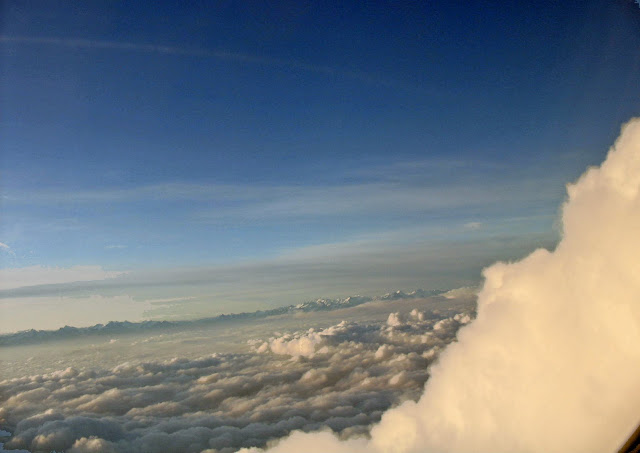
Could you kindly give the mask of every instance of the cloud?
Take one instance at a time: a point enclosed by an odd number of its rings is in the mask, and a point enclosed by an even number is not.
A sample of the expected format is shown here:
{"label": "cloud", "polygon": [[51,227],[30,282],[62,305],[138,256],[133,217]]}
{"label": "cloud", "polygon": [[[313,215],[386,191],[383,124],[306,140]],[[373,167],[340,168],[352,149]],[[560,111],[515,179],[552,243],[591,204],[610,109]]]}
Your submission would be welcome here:
{"label": "cloud", "polygon": [[95,40],[76,38],[41,37],[23,36],[6,36],[0,36],[0,42],[8,43],[46,45],[69,48],[99,50],[117,50],[122,51],[184,56],[205,57],[247,63],[273,65],[293,66],[310,70],[322,71],[322,67],[298,63],[291,61],[252,55],[216,50],[201,49],[127,42],[117,41]]}
{"label": "cloud", "polygon": [[[261,197],[260,188],[255,188],[237,185],[171,183],[155,184],[130,188],[106,188],[90,190],[56,191],[51,190],[45,191],[35,191],[12,194],[3,193],[3,201],[10,203],[36,204],[43,203],[57,203],[62,204],[119,202],[123,203],[141,201],[178,201],[182,200],[205,201],[239,201]],[[283,189],[275,187],[270,189],[276,193]]]}
{"label": "cloud", "polygon": [[[395,235],[378,237],[372,236],[347,241],[304,247],[285,251],[279,256],[227,265],[143,270],[136,270],[125,273],[108,272],[109,278],[73,277],[72,272],[59,283],[43,284],[44,278],[35,278],[40,270],[59,269],[38,267],[4,270],[9,273],[35,274],[32,283],[26,282],[5,289],[0,287],[0,298],[13,298],[58,295],[69,296],[91,292],[107,295],[116,292],[121,294],[144,290],[147,298],[165,298],[169,287],[202,286],[210,299],[240,301],[254,300],[263,302],[273,297],[291,304],[305,298],[311,293],[326,294],[328,288],[335,293],[330,296],[368,292],[380,292],[399,287],[441,286],[450,288],[475,283],[479,269],[497,258],[510,258],[531,250],[532,244],[552,246],[557,241],[552,234],[512,236],[488,236],[481,242],[432,241],[431,238],[420,237],[420,231],[415,229],[410,236],[399,238]],[[185,297],[183,292],[174,297]]]}
{"label": "cloud", "polygon": [[0,344],[6,344],[12,340],[7,338],[7,333],[29,330],[29,334],[21,333],[35,342],[55,339],[57,335],[48,335],[52,332],[44,332],[31,329],[53,329],[60,328],[58,338],[72,337],[75,330],[67,326],[78,326],[81,333],[83,327],[101,323],[106,319],[117,321],[142,321],[146,312],[151,308],[150,303],[144,300],[135,300],[127,295],[103,296],[94,294],[71,297],[61,297],[53,295],[49,297],[28,297],[17,299],[0,299],[0,311],[9,322],[4,322],[0,328],[0,339]]}
{"label": "cloud", "polygon": [[484,271],[485,283],[479,295],[477,319],[459,332],[458,342],[450,344],[431,371],[424,393],[418,402],[407,402],[383,415],[381,423],[374,427],[368,442],[345,442],[325,434],[297,434],[272,448],[273,453],[314,450],[321,442],[326,452],[463,452],[480,451],[503,452],[591,452],[616,451],[637,424],[640,399],[637,383],[640,378],[640,272],[637,259],[640,249],[640,118],[627,124],[602,165],[588,170],[577,182],[567,187],[568,199],[562,208],[563,238],[554,251],[539,249],[519,262],[495,264]]}
{"label": "cloud", "polygon": [[510,191],[503,191],[503,185],[494,180],[475,180],[465,174],[439,181],[425,175],[430,173],[429,165],[417,166],[419,174],[408,174],[399,163],[381,174],[375,168],[373,174],[345,175],[343,181],[326,184],[303,183],[292,185],[262,184],[232,184],[167,182],[135,187],[105,187],[92,189],[54,190],[22,192],[7,191],[2,195],[4,203],[26,205],[55,204],[61,206],[108,203],[116,206],[141,201],[154,202],[191,201],[188,214],[196,221],[226,224],[249,221],[278,222],[285,220],[306,220],[330,217],[358,218],[366,214],[378,218],[392,218],[398,215],[419,217],[421,213],[455,209],[459,210],[479,207],[503,209],[508,205],[514,209],[545,203],[555,203],[562,198],[558,176],[549,174],[536,178],[514,177],[502,169],[500,181],[508,180]]}
{"label": "cloud", "polygon": [[489,187],[470,187],[464,186],[439,188],[409,184],[368,183],[327,187],[313,187],[305,186],[280,189],[281,193],[266,199],[236,207],[203,211],[200,215],[203,219],[210,220],[240,219],[247,220],[266,220],[287,218],[298,219],[332,216],[354,216],[368,214],[388,215],[393,214],[432,211],[445,208],[449,209],[494,204],[499,200],[504,203],[521,202],[526,198],[538,200],[549,194],[514,193],[510,194],[501,193]]}
{"label": "cloud", "polygon": [[8,254],[12,256],[15,256],[15,253],[10,246],[4,243],[0,242],[0,253],[4,253]]}
{"label": "cloud", "polygon": [[401,326],[403,323],[400,313],[391,313],[388,318],[387,321],[387,325],[394,327]]}
{"label": "cloud", "polygon": [[[399,291],[381,296],[351,296],[340,299],[321,299],[265,310],[222,315],[191,320],[161,321],[147,320],[135,322],[150,311],[150,306],[158,304],[184,303],[194,298],[171,298],[136,301],[128,296],[103,297],[97,296],[66,298],[24,298],[13,304],[8,300],[0,301],[0,307],[6,313],[12,313],[17,305],[34,305],[34,314],[25,320],[15,318],[10,325],[13,333],[0,334],[0,346],[46,343],[63,340],[123,334],[136,334],[153,331],[157,332],[218,326],[243,320],[254,320],[294,314],[299,315],[304,313],[338,311],[359,306],[370,302],[420,299],[442,293],[438,290],[417,290],[409,293]],[[290,349],[307,352],[289,355],[309,355],[313,353],[312,343],[306,338],[299,344],[291,340],[283,343],[284,339],[279,339],[270,347],[273,352],[277,350],[287,353]],[[45,328],[56,324],[65,324],[56,330],[36,330],[46,323]],[[105,324],[99,323],[86,327],[84,325],[107,317],[113,320]],[[64,317],[56,316],[64,307]]]}
{"label": "cloud", "polygon": [[8,450],[4,449],[4,445],[1,441],[0,443],[0,453],[4,452],[5,453],[32,453],[27,450],[21,450],[14,449]]}
{"label": "cloud", "polygon": [[297,336],[291,336],[287,335],[283,337],[271,339],[258,348],[258,352],[264,352],[268,350],[276,354],[287,355],[294,357],[311,357],[315,355],[317,347],[323,343],[324,339],[322,333],[317,333],[311,328],[306,334]]}
{"label": "cloud", "polygon": [[482,227],[482,223],[480,222],[469,222],[464,225],[464,228],[470,230],[477,230],[481,228]]}
{"label": "cloud", "polygon": [[[376,295],[400,288],[415,288],[444,289],[478,284],[478,274],[482,268],[497,259],[509,259],[530,252],[534,245],[554,246],[556,239],[552,234],[517,237],[488,235],[474,242],[443,241],[435,244],[415,230],[403,238],[392,235],[307,247],[289,251],[280,256],[228,265],[141,270],[131,270],[114,278],[92,279],[111,271],[95,268],[96,277],[88,273],[85,280],[76,281],[72,271],[64,273],[67,282],[35,285],[4,289],[0,288],[0,309],[12,313],[12,317],[21,322],[4,324],[5,329],[56,329],[65,325],[85,326],[117,320],[159,319],[172,320],[198,319],[227,313],[252,312],[261,309],[299,303],[314,294],[336,299],[355,294]],[[116,312],[117,303],[129,299],[130,305],[121,305],[122,313]],[[40,303],[57,310],[46,310],[47,316],[43,316]],[[163,304],[152,303],[156,299],[174,299]],[[116,304],[99,304],[99,297]],[[29,320],[43,321],[37,325],[28,325]],[[83,312],[81,300],[90,302]],[[82,313],[87,313],[84,322],[77,317]],[[44,268],[35,267],[34,277]],[[33,284],[44,280],[39,277],[33,279]],[[73,323],[68,319],[67,314],[73,315]]]}
{"label": "cloud", "polygon": [[43,285],[52,285],[83,281],[95,281],[108,279],[112,279],[124,274],[124,272],[112,271],[107,271],[99,266],[74,266],[67,268],[57,267],[31,266],[29,267],[0,269],[0,290],[4,290]]}
{"label": "cloud", "polygon": [[115,453],[116,451],[112,443],[100,438],[93,436],[89,438],[83,437],[75,441],[71,448],[68,451],[68,453]]}
{"label": "cloud", "polygon": [[171,201],[186,200],[193,201],[197,209],[191,214],[195,220],[202,222],[279,221],[283,219],[309,219],[322,217],[375,215],[379,216],[408,215],[444,209],[501,206],[509,205],[515,207],[557,200],[561,196],[555,188],[559,184],[546,184],[543,190],[531,190],[532,181],[524,180],[513,182],[511,191],[505,192],[498,183],[486,184],[471,183],[457,180],[445,181],[436,186],[425,185],[424,180],[404,179],[396,182],[377,181],[362,181],[348,184],[320,185],[295,185],[287,186],[166,183],[122,189],[106,188],[93,190],[53,191],[14,194],[8,193],[2,195],[5,203],[35,204],[52,203],[63,205],[91,203],[129,203],[139,201]]}
{"label": "cloud", "polygon": [[41,37],[27,36],[0,36],[0,42],[7,43],[54,46],[73,49],[106,50],[144,53],[174,56],[184,56],[204,58],[211,58],[226,62],[286,68],[330,76],[339,76],[374,85],[390,87],[398,87],[433,96],[442,96],[441,90],[429,89],[423,85],[412,85],[405,82],[362,71],[357,71],[323,65],[311,64],[289,59],[284,59],[259,55],[254,55],[222,50],[218,50],[126,42],[119,41],[93,40],[78,38]]}
{"label": "cloud", "polygon": [[[428,368],[444,345],[454,340],[457,327],[456,315],[473,315],[472,307],[460,311],[447,304],[439,312],[424,310],[422,320],[403,312],[407,322],[401,326],[388,326],[383,322],[341,322],[325,328],[294,332],[268,338],[253,338],[253,352],[206,355],[198,358],[124,362],[112,367],[73,367],[0,381],[0,425],[13,433],[5,447],[29,449],[33,452],[66,451],[73,453],[100,451],[127,453],[198,453],[203,451],[229,453],[244,447],[263,446],[296,430],[312,431],[329,428],[345,439],[365,435],[372,423],[377,422],[384,411],[404,400],[417,398],[429,375]],[[443,318],[451,320],[452,329],[435,332],[432,327]],[[313,353],[301,355],[299,348],[307,340],[316,348]],[[126,339],[121,340],[109,348],[131,348]],[[419,299],[406,299],[407,304],[418,303]],[[98,351],[89,350],[84,353],[94,356]],[[432,307],[441,306],[432,300]]]}

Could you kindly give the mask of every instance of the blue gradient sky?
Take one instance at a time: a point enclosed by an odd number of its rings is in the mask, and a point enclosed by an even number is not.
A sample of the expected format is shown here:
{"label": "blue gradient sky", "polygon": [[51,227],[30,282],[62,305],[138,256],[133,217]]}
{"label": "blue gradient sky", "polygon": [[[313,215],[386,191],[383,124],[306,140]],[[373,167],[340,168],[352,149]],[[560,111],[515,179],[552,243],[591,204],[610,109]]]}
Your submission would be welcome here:
{"label": "blue gradient sky", "polygon": [[[640,111],[640,7],[632,1],[465,2],[365,3],[352,2],[162,2],[151,7],[145,2],[30,2],[9,0],[1,3],[0,26],[1,265],[3,269],[96,266],[108,271],[140,272],[151,269],[267,268],[283,260],[300,260],[312,268],[320,257],[339,268],[344,285],[332,288],[330,278],[308,288],[308,298],[365,289],[370,281],[360,275],[368,252],[394,257],[381,287],[427,284],[441,287],[478,281],[481,267],[496,259],[514,258],[535,246],[552,244],[558,233],[552,228],[564,195],[564,184],[601,161],[625,121]],[[425,268],[412,279],[403,279],[401,272],[411,265]],[[432,266],[409,252],[424,252]],[[275,289],[269,300],[282,300]],[[217,292],[201,290],[200,298]]]}

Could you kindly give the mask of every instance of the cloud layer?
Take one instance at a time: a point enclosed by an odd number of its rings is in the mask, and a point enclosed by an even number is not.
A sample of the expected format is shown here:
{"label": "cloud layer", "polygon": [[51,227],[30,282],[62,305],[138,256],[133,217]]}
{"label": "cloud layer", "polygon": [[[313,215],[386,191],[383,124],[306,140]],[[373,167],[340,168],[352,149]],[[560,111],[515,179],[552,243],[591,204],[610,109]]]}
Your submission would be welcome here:
{"label": "cloud layer", "polygon": [[[190,329],[217,326],[230,321],[253,320],[285,315],[324,311],[340,310],[374,301],[395,301],[403,299],[418,299],[443,293],[437,289],[427,291],[419,289],[408,293],[398,291],[375,297],[361,296],[353,296],[337,299],[322,299],[266,310],[228,314],[192,320],[166,321],[147,320],[134,322],[142,316],[142,311],[151,304],[183,303],[187,298],[175,298],[148,300],[145,304],[136,302],[127,296],[108,298],[97,296],[85,298],[75,298],[65,302],[66,307],[73,307],[73,312],[65,315],[65,321],[70,324],[77,324],[77,320],[98,319],[106,317],[102,305],[109,305],[109,313],[116,313],[120,316],[134,321],[111,321],[105,324],[100,323],[87,327],[75,327],[67,325],[56,330],[37,330],[38,320],[31,316],[27,322],[31,328],[12,333],[0,334],[0,346],[33,344],[74,339],[87,339],[91,337],[126,334],[142,334],[152,331],[160,331]],[[37,304],[38,315],[42,317],[56,315],[50,311],[60,310],[60,306],[38,303],[36,299],[24,298],[21,303],[33,302]],[[21,325],[16,320],[12,326]]]}
{"label": "cloud layer", "polygon": [[428,366],[454,337],[458,327],[470,319],[471,311],[451,312],[444,305],[442,312],[416,311],[392,314],[398,321],[391,324],[382,322],[360,323],[345,321],[327,328],[296,332],[250,341],[252,352],[240,354],[215,354],[197,359],[177,359],[137,363],[126,362],[109,369],[73,368],[1,381],[0,426],[14,434],[5,447],[28,449],[34,452],[65,451],[70,453],[89,452],[146,452],[150,453],[231,452],[243,447],[262,446],[295,430],[311,431],[330,428],[344,438],[365,435],[370,425],[378,421],[385,410],[408,398],[417,398],[428,375]]}
{"label": "cloud layer", "polygon": [[23,287],[46,285],[53,285],[85,281],[96,281],[115,278],[126,273],[123,272],[106,271],[101,266],[74,266],[69,268],[38,266],[32,266],[21,268],[10,268],[0,269],[0,290],[5,290]]}

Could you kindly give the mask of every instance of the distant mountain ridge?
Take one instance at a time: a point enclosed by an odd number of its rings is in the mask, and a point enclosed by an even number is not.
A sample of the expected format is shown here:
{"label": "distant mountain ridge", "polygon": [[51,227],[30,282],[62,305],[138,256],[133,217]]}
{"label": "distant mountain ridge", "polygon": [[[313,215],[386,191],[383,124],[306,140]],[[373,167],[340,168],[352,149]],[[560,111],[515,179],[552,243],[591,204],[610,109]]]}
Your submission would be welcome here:
{"label": "distant mountain ridge", "polygon": [[77,327],[65,326],[56,330],[37,330],[33,329],[12,333],[0,335],[0,347],[5,346],[34,344],[82,337],[134,333],[142,331],[178,328],[186,326],[200,326],[234,320],[256,319],[301,312],[327,311],[355,306],[374,301],[387,301],[405,299],[429,297],[445,293],[445,290],[425,290],[420,289],[407,293],[400,291],[372,297],[358,295],[335,299],[319,299],[272,309],[221,315],[193,320],[169,321],[160,321],[148,320],[139,322],[121,321],[111,321],[105,324],[98,324],[88,327]]}

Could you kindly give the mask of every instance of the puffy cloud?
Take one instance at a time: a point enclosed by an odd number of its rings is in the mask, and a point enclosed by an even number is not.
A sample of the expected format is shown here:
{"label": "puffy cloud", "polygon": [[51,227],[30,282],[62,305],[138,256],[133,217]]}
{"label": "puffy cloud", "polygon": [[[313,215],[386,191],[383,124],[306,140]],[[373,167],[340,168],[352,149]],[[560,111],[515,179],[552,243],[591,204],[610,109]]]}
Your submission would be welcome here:
{"label": "puffy cloud", "polygon": [[[370,441],[343,441],[326,433],[305,435],[298,433],[281,442],[270,451],[277,453],[312,451],[320,444],[323,451],[342,452],[540,452],[591,452],[616,451],[637,424],[640,399],[637,383],[640,379],[640,205],[640,118],[627,124],[602,165],[588,170],[576,183],[568,186],[568,199],[563,208],[562,221],[565,235],[554,251],[538,250],[519,262],[495,264],[484,271],[485,283],[479,295],[477,319],[459,331],[458,342],[450,344],[434,367],[419,402],[408,401],[384,414],[381,423],[372,429]],[[469,321],[462,315],[437,322],[434,332],[446,332],[448,323]]]}
{"label": "puffy cloud", "polygon": [[96,437],[91,437],[89,438],[83,437],[75,441],[68,453],[116,453],[112,443]]}
{"label": "puffy cloud", "polygon": [[388,318],[387,321],[387,325],[391,327],[397,327],[402,325],[403,324],[403,320],[401,318],[399,313],[391,313]]}
{"label": "puffy cloud", "polygon": [[420,311],[416,308],[417,309],[413,309],[410,313],[410,316],[415,320],[422,321],[426,318],[425,317],[424,313]]}
{"label": "puffy cloud", "polygon": [[276,354],[287,355],[296,357],[300,356],[311,357],[315,354],[317,346],[322,344],[323,340],[323,336],[311,329],[303,335],[293,336],[287,335],[277,338],[273,338],[266,342],[259,348],[259,352],[264,352],[267,348],[264,346],[266,345],[270,351]]}

